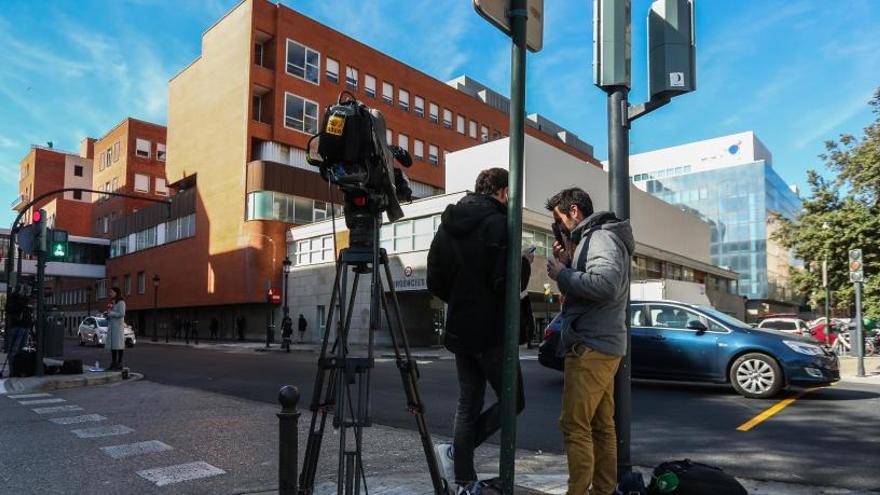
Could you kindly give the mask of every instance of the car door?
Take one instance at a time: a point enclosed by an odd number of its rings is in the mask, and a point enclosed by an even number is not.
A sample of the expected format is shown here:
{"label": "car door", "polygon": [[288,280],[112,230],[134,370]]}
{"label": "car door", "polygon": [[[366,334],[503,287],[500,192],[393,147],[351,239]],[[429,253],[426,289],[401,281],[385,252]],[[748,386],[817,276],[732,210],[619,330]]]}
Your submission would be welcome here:
{"label": "car door", "polygon": [[93,338],[96,324],[94,318],[89,317],[85,319],[81,328],[83,336],[85,340],[90,340]]}
{"label": "car door", "polygon": [[657,360],[661,361],[658,374],[666,377],[685,380],[715,380],[718,340],[719,333],[689,329],[689,322],[696,321],[706,327],[708,320],[696,312],[683,306],[667,304],[651,305],[650,312],[653,327],[657,333]]}
{"label": "car door", "polygon": [[633,376],[649,377],[653,375],[656,364],[653,360],[652,347],[656,344],[652,337],[655,331],[649,326],[648,305],[644,304],[633,304],[630,308],[631,344],[632,372]]}

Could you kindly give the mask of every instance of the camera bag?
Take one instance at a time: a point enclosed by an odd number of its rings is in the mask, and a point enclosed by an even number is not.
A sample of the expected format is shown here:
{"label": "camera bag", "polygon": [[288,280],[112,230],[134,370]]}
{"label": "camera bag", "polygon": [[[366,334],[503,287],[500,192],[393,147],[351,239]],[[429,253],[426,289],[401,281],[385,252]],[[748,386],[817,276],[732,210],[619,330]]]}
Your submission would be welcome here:
{"label": "camera bag", "polygon": [[691,461],[689,459],[661,463],[655,468],[648,490],[648,495],[661,495],[665,494],[682,495],[747,495],[745,488],[732,476],[724,472],[721,468]]}

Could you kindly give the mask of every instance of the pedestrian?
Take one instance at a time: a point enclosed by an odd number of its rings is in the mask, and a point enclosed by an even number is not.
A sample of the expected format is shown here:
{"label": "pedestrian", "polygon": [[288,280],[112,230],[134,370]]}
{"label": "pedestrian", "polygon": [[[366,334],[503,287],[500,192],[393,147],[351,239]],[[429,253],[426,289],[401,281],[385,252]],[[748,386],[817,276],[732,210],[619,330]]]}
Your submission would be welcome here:
{"label": "pedestrian", "polygon": [[300,314],[298,320],[298,325],[299,339],[300,343],[304,343],[304,337],[307,327],[307,321],[302,313]]}
{"label": "pedestrian", "polygon": [[126,304],[118,287],[112,287],[110,295],[111,299],[107,307],[107,317],[109,321],[109,327],[107,337],[105,341],[105,347],[111,348],[112,361],[109,370],[121,370],[125,345],[124,340],[124,319],[126,312]]}
{"label": "pedestrian", "polygon": [[[498,167],[481,171],[476,181],[475,192],[467,195],[456,204],[448,206],[441,217],[441,224],[428,253],[427,286],[432,294],[447,303],[446,330],[444,336],[444,346],[454,354],[459,385],[459,397],[455,419],[453,444],[438,444],[436,448],[446,479],[459,485],[458,493],[476,493],[479,488],[474,463],[474,450],[500,428],[500,399],[502,376],[507,237],[506,232],[508,191],[508,172]],[[521,412],[525,404],[521,372],[517,364],[517,413]],[[492,387],[498,400],[483,412],[486,383]],[[523,256],[521,290],[526,288],[530,273],[529,258]],[[520,246],[510,248],[520,251]]]}
{"label": "pedestrian", "polygon": [[244,316],[240,315],[236,321],[236,325],[238,333],[238,337],[239,341],[245,341],[246,325],[246,321]]}
{"label": "pedestrian", "polygon": [[6,335],[4,341],[7,354],[4,366],[9,362],[9,377],[17,376],[19,371],[19,364],[16,357],[22,352],[34,323],[33,314],[28,296],[24,292],[23,286],[17,285],[6,300]]}
{"label": "pedestrian", "polygon": [[219,321],[216,316],[212,317],[210,323],[209,322],[210,337],[212,341],[216,341],[218,337],[219,327]]}
{"label": "pedestrian", "polygon": [[290,348],[292,332],[292,320],[289,315],[290,314],[285,314],[283,318],[281,323],[282,337],[282,343],[286,351],[286,352],[290,352]]}
{"label": "pedestrian", "polygon": [[622,356],[626,353],[627,340],[625,323],[630,277],[630,265],[635,243],[629,221],[617,219],[611,212],[594,212],[591,198],[581,188],[569,188],[548,199],[546,207],[551,211],[557,224],[569,237],[553,244],[553,256],[547,263],[548,274],[558,285],[565,298],[561,313],[561,338],[557,353],[565,359],[563,395],[559,425],[563,435],[569,470],[568,494],[585,495],[592,485],[591,494],[608,495],[615,493],[617,487],[616,434],[614,420],[614,378]]}
{"label": "pedestrian", "polygon": [[177,314],[173,321],[174,332],[173,337],[178,339],[181,337],[181,333],[183,326],[182,318],[180,314]]}

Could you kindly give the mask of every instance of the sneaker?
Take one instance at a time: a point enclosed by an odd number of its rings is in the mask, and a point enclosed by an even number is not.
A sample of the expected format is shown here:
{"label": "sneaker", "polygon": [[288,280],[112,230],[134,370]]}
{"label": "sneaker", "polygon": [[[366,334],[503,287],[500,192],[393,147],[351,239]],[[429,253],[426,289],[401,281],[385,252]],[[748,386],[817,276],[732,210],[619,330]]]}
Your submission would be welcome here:
{"label": "sneaker", "polygon": [[450,486],[455,480],[454,467],[453,448],[453,444],[437,444],[435,447],[435,453],[438,461],[441,474],[447,481]]}
{"label": "sneaker", "polygon": [[479,481],[474,481],[467,485],[458,487],[457,495],[480,495],[482,492],[483,483]]}

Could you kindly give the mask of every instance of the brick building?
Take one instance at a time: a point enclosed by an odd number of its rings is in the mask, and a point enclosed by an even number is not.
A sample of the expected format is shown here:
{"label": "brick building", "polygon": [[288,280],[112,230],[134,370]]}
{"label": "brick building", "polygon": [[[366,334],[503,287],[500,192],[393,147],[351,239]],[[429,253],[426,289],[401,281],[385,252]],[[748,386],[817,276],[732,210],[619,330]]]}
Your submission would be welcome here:
{"label": "brick building", "polygon": [[[359,42],[285,7],[266,0],[244,0],[202,34],[202,55],[169,82],[169,95],[166,176],[172,190],[173,213],[170,218],[156,205],[114,219],[110,211],[111,257],[107,265],[109,282],[138,287],[127,291],[128,310],[139,325],[152,328],[151,311],[155,296],[151,281],[159,276],[159,325],[178,317],[201,321],[204,336],[209,318],[218,317],[223,334],[231,336],[234,319],[244,315],[250,336],[263,335],[267,322],[266,290],[281,285],[282,262],[287,254],[285,233],[290,227],[325,219],[330,204],[342,201],[305,159],[306,142],[319,124],[324,111],[344,90],[385,113],[389,141],[410,150],[414,163],[407,173],[418,198],[443,193],[445,154],[507,135],[509,100],[465,76],[446,83],[433,78]],[[590,146],[575,135],[535,113],[528,116],[526,133],[598,167]],[[110,140],[104,139],[95,144],[99,165],[101,151]]]}

